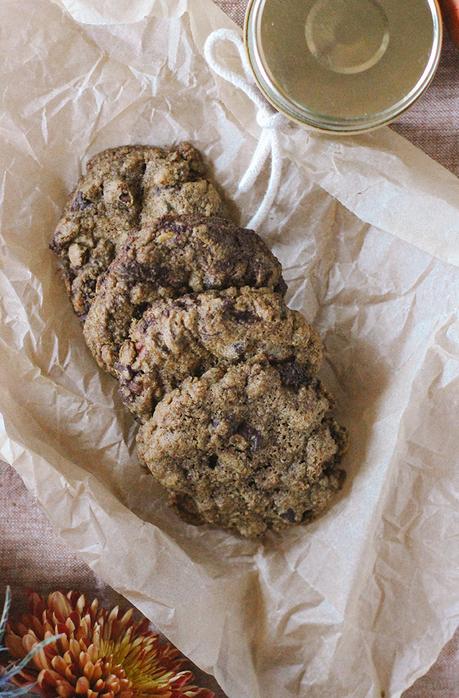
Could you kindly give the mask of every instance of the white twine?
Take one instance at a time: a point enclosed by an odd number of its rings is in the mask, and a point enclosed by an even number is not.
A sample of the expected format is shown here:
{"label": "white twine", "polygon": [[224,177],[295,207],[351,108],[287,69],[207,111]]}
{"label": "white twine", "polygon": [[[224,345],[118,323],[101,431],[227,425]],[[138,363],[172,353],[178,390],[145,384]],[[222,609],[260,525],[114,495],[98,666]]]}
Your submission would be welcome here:
{"label": "white twine", "polygon": [[[216,74],[245,93],[257,107],[256,121],[262,130],[260,138],[250,163],[238,186],[238,191],[245,193],[252,187],[259,176],[270,155],[271,157],[271,171],[268,186],[263,199],[256,213],[246,225],[250,228],[256,228],[266,219],[278,193],[280,182],[282,166],[282,157],[278,129],[285,121],[284,117],[269,107],[259,92],[254,80],[243,42],[236,31],[225,29],[218,29],[209,35],[204,46],[204,55],[208,64]],[[245,77],[227,68],[218,62],[215,53],[215,48],[217,44],[224,41],[229,41],[237,48],[244,72]]]}

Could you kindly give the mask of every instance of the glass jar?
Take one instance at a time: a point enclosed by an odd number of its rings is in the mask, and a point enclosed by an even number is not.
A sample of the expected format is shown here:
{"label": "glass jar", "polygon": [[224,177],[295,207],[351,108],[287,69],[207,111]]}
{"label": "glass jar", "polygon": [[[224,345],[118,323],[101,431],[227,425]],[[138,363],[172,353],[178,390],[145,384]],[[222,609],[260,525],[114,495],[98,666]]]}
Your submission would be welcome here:
{"label": "glass jar", "polygon": [[438,65],[442,42],[442,22],[437,0],[251,0],[247,9],[245,25],[245,45],[255,78],[262,92],[276,109],[297,122],[324,131],[346,134],[360,133],[390,123],[417,100],[430,84]]}

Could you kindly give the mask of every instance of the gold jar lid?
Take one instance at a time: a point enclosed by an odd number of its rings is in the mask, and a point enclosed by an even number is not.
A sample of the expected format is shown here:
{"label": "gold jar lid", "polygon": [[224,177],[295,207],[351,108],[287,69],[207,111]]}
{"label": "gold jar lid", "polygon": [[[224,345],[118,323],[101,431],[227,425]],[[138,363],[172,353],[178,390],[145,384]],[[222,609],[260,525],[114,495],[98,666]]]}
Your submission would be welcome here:
{"label": "gold jar lid", "polygon": [[296,121],[322,130],[345,133],[358,133],[389,123],[412,104],[424,91],[432,79],[439,61],[442,39],[442,23],[437,0],[251,0],[246,14],[245,37],[248,56],[259,87],[274,107]]}

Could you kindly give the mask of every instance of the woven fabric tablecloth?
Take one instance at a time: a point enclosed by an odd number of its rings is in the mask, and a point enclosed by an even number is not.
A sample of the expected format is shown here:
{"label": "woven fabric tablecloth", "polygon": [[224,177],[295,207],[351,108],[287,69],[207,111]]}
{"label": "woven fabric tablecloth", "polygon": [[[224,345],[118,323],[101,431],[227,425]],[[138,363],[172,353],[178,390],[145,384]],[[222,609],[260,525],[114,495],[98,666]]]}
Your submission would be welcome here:
{"label": "woven fabric tablecloth", "polygon": [[[7,465],[0,463],[0,598],[7,583],[12,586],[15,599],[12,612],[16,612],[23,606],[25,590],[31,588],[45,593],[57,588],[66,589],[74,588],[86,592],[89,596],[96,595],[106,604],[125,602],[81,561],[67,549],[51,527],[38,505],[27,491],[16,473]],[[446,40],[439,71],[432,85],[422,99],[392,127],[450,170],[459,176],[459,51]],[[404,694],[404,698],[459,698],[459,631],[445,648],[437,662],[426,675]],[[243,22],[246,0],[216,0],[218,4],[239,24]],[[219,698],[225,698],[212,679],[199,675],[201,683],[213,688]]]}

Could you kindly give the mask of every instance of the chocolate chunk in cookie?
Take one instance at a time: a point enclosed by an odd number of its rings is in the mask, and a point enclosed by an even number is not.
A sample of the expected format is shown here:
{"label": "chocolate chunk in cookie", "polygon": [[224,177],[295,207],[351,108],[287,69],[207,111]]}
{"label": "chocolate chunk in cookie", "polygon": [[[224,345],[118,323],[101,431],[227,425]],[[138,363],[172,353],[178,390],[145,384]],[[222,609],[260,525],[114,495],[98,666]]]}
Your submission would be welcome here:
{"label": "chocolate chunk in cookie", "polygon": [[[178,299],[166,299],[154,302],[139,321],[132,323],[129,338],[122,345],[117,366],[120,382],[120,392],[127,407],[142,421],[151,417],[156,404],[166,393],[177,387],[189,376],[199,376],[210,368],[220,365],[229,365],[249,360],[263,360],[275,363],[286,362],[285,366],[295,365],[309,375],[315,374],[319,369],[322,358],[322,347],[320,339],[313,327],[307,323],[301,314],[288,308],[282,296],[269,289],[244,287],[184,296]],[[254,444],[258,440],[254,433],[252,440]]]}
{"label": "chocolate chunk in cookie", "polygon": [[152,418],[141,426],[137,440],[139,457],[149,468],[154,476],[169,492],[171,502],[185,520],[196,524],[211,523],[249,537],[257,537],[269,530],[279,531],[292,525],[309,521],[325,510],[342,485],[344,474],[338,467],[346,446],[346,433],[330,416],[331,400],[317,379],[304,377],[286,386],[277,365],[243,363],[228,368],[220,367],[211,369],[201,377],[186,380],[159,403]]}
{"label": "chocolate chunk in cookie", "polygon": [[100,367],[117,376],[116,366],[121,345],[128,338],[131,322],[140,318],[152,303],[162,298],[178,298],[186,294],[245,286],[270,288],[283,294],[286,288],[278,261],[255,232],[241,228],[223,218],[198,216],[163,217],[151,226],[146,226],[136,235],[130,236],[120,249],[117,256],[99,285],[96,296],[85,322],[84,335],[87,343]]}
{"label": "chocolate chunk in cookie", "polygon": [[114,258],[119,247],[131,233],[141,226],[150,224],[165,214],[201,214],[209,216],[222,213],[222,203],[219,194],[207,178],[206,168],[198,151],[186,142],[175,147],[161,148],[146,146],[124,146],[103,151],[89,161],[86,174],[81,177],[54,232],[51,248],[60,259],[67,289],[75,312],[82,318],[86,316],[93,299],[97,282]]}

